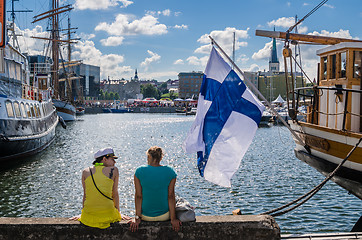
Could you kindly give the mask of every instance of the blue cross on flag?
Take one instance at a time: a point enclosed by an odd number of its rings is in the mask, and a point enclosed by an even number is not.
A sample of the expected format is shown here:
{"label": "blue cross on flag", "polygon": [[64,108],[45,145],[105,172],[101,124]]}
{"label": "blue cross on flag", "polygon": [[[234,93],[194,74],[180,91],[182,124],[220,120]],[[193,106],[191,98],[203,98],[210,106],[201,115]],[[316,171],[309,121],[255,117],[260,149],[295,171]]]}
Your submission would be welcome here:
{"label": "blue cross on flag", "polygon": [[264,106],[248,88],[235,72],[223,59],[213,47],[206,67],[202,84],[199,95],[196,118],[184,142],[183,147],[187,153],[193,153],[197,152],[199,173],[207,180],[224,187],[231,187],[231,178],[237,170],[244,155],[251,143],[260,122]]}

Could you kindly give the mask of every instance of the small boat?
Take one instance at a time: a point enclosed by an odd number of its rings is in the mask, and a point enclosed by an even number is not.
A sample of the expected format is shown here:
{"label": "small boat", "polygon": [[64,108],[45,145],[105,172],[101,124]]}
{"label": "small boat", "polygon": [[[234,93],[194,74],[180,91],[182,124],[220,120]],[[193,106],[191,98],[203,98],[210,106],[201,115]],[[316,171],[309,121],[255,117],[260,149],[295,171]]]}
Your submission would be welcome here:
{"label": "small boat", "polygon": [[[293,132],[293,138],[296,144],[294,151],[297,158],[308,164],[326,176],[336,169],[339,164],[344,163],[331,179],[350,193],[362,200],[362,146],[360,142],[362,135],[362,41],[358,40],[329,37],[305,35],[301,34],[265,31],[257,30],[256,35],[283,39],[287,39],[283,53],[284,58],[291,58],[291,50],[289,46],[289,41],[300,41],[308,43],[330,45],[316,51],[320,59],[318,66],[318,75],[317,83],[306,93],[307,88],[291,89],[292,95],[290,93],[291,105],[288,111],[291,119],[289,123]],[[298,111],[298,101],[302,96],[311,98],[310,104],[307,108],[306,121],[302,122],[297,119]],[[285,59],[285,62],[290,62],[290,59]],[[349,155],[351,149],[355,150]]]}
{"label": "small boat", "polygon": [[125,106],[124,104],[119,101],[115,101],[111,104],[112,106],[108,108],[102,108],[102,111],[105,113],[125,113],[130,112],[130,108],[126,107]]}
{"label": "small boat", "polygon": [[175,111],[177,113],[186,113],[186,108],[184,107],[178,107],[180,108],[176,108]]}
{"label": "small boat", "polygon": [[188,110],[186,113],[186,115],[196,115],[197,111],[197,108],[191,108],[189,112]]}
{"label": "small boat", "polygon": [[85,113],[85,108],[83,107],[76,107],[76,115],[78,116],[86,114]]}

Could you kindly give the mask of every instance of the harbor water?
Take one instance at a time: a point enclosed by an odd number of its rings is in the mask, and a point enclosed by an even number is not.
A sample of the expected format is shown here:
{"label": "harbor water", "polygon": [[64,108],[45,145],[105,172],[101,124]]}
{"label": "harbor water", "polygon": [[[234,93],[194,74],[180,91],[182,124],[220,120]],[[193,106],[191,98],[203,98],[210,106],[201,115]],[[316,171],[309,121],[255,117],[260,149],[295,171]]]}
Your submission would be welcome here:
{"label": "harbor water", "polygon": [[[226,188],[215,185],[200,177],[196,164],[196,154],[186,154],[182,149],[182,144],[195,117],[173,114],[104,114],[84,115],[64,129],[58,126],[56,139],[46,150],[28,159],[15,167],[0,172],[0,217],[69,217],[80,214],[82,203],[81,173],[83,169],[91,165],[94,152],[101,148],[112,146],[119,157],[116,164],[120,171],[119,191],[121,212],[126,215],[134,216],[134,194],[133,175],[137,167],[146,163],[146,151],[150,146],[157,145],[163,148],[166,152],[163,163],[173,166],[177,173],[176,192],[196,207],[196,215],[228,215],[238,207],[243,214],[258,214],[273,209],[293,200],[307,192],[322,181],[324,177],[314,169],[296,158],[293,151],[294,143],[286,127],[278,126],[259,128],[253,141],[232,181],[232,188]],[[310,233],[350,231],[354,224],[362,214],[361,201],[334,183],[329,181],[315,196],[302,206],[291,212],[275,218],[283,233]]]}

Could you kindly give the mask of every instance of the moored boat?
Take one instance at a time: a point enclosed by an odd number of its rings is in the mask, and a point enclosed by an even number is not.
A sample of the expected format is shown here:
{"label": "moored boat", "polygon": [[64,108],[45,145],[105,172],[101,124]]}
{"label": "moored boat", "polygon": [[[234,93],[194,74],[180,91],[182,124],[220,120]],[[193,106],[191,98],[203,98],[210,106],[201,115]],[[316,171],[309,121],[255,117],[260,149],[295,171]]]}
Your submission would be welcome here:
{"label": "moored boat", "polygon": [[[347,156],[351,149],[357,146],[345,162],[332,178],[333,181],[357,197],[362,200],[362,145],[357,145],[362,137],[362,119],[361,115],[362,101],[362,78],[361,74],[362,50],[362,41],[357,40],[295,34],[288,34],[276,32],[260,31],[256,35],[273,37],[298,41],[330,45],[317,51],[320,58],[318,66],[318,82],[312,89],[313,95],[307,95],[313,99],[307,109],[307,118],[305,123],[297,120],[297,110],[299,95],[307,88],[295,89],[297,94],[291,96],[293,103],[288,112],[292,120],[288,122],[296,134],[293,137],[296,143],[295,152],[296,157],[313,167],[326,176],[332,172]],[[291,50],[288,43],[282,54],[288,59],[291,55]]]}
{"label": "moored boat", "polygon": [[0,75],[0,163],[9,164],[22,159],[22,157],[32,155],[39,152],[47,147],[52,141],[55,135],[55,131],[58,121],[56,111],[52,104],[50,90],[45,82],[40,83],[35,79],[31,82],[29,76],[29,72],[27,58],[7,43],[4,47],[0,49],[2,56],[0,60],[5,67]]}

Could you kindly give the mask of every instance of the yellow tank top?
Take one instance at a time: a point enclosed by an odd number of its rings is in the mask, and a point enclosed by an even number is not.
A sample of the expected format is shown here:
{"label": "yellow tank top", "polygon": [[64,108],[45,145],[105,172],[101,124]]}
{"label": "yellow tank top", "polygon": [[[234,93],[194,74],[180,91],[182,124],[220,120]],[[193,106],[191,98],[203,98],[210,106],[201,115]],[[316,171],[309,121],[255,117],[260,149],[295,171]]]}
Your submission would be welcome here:
{"label": "yellow tank top", "polygon": [[[108,199],[99,192],[96,188],[94,184],[91,175],[85,179],[85,198],[84,207],[82,210],[80,221],[85,225],[102,229],[110,227],[110,223],[117,222],[121,220],[120,212],[116,209],[112,200]],[[104,166],[95,166],[96,172],[93,174],[94,180],[99,190],[104,194],[112,199],[112,190],[114,181],[103,174],[102,169],[103,171]]]}

